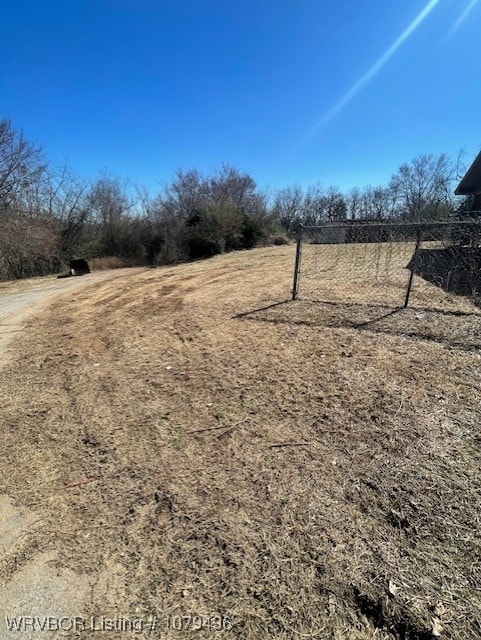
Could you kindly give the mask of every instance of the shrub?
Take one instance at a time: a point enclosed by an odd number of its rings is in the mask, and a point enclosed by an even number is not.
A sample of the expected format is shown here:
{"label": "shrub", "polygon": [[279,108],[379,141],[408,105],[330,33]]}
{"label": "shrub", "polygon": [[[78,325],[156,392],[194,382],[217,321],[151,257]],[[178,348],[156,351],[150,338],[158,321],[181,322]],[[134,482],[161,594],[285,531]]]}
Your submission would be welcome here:
{"label": "shrub", "polygon": [[291,241],[286,236],[282,235],[277,235],[272,237],[271,237],[269,241],[269,244],[276,246],[290,245]]}
{"label": "shrub", "polygon": [[130,267],[139,266],[140,261],[132,258],[125,258],[114,256],[108,256],[106,257],[95,258],[87,260],[92,271],[113,269]]}

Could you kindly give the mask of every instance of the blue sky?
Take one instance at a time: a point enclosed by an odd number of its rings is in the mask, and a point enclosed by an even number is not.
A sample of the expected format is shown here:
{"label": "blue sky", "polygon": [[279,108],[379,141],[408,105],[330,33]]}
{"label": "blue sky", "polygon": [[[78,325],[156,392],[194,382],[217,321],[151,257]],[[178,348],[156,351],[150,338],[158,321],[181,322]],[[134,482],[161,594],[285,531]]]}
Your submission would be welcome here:
{"label": "blue sky", "polygon": [[480,122],[481,0],[265,0],[234,2],[215,0],[0,0],[0,115],[8,117],[31,138],[43,144],[52,159],[66,158],[77,172],[90,179],[104,170],[157,190],[179,168],[207,171],[225,162],[251,173],[260,186],[280,187],[295,183],[306,185],[317,181],[342,188],[386,182],[399,165],[421,153],[455,153],[464,148],[468,164],[481,147]]}

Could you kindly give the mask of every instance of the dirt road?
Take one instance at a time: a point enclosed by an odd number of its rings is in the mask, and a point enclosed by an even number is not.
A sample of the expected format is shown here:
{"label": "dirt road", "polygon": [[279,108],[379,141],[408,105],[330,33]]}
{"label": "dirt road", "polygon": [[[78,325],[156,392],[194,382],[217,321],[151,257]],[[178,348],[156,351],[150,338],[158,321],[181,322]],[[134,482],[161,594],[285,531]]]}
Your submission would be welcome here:
{"label": "dirt road", "polygon": [[[0,493],[0,578],[9,571],[10,565],[24,558],[27,562],[20,562],[20,569],[0,590],[0,609],[5,616],[0,622],[0,639],[36,637],[42,635],[28,626],[23,627],[21,616],[34,617],[48,614],[59,618],[67,612],[83,613],[93,586],[85,576],[80,576],[67,569],[58,567],[55,552],[37,553],[29,547],[31,536],[44,526],[40,513],[17,506],[10,496]],[[62,298],[73,300],[79,291],[114,278],[118,279],[143,270],[139,269],[119,269],[114,272],[108,271],[97,272],[81,278],[54,279],[53,277],[39,278],[2,285],[0,289],[0,368],[4,365],[9,356],[13,341],[24,329],[23,323]]]}
{"label": "dirt road", "polygon": [[109,270],[92,273],[87,276],[59,279],[52,277],[38,278],[5,284],[0,287],[0,364],[1,367],[9,345],[14,337],[21,332],[24,321],[47,307],[60,297],[70,295],[73,301],[76,293],[81,289],[100,283],[113,278],[118,278],[127,273],[131,274],[142,269],[119,269],[114,272]]}

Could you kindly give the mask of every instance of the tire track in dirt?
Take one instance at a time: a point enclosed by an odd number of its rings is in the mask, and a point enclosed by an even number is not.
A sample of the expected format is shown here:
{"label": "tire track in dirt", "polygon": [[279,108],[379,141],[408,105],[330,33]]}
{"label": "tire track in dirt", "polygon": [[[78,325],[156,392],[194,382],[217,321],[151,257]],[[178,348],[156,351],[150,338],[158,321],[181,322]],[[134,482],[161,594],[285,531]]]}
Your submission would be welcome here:
{"label": "tire track in dirt", "polygon": [[[95,582],[85,575],[81,576],[66,568],[58,567],[54,552],[38,552],[30,541],[37,529],[42,527],[42,514],[19,507],[10,496],[0,494],[0,610],[11,620],[23,616],[60,618],[64,616],[72,617],[83,614],[94,589],[107,590],[107,580],[97,576]],[[57,279],[39,279],[31,283],[17,283],[7,284],[0,293],[0,371],[9,359],[15,357],[14,341],[23,332],[25,321],[37,315],[63,297],[68,295],[73,296],[80,291],[112,279],[119,280],[141,271],[143,269],[121,269],[117,270],[97,272],[81,278]],[[0,620],[0,640],[41,637],[42,633],[33,631],[27,627],[20,630],[9,630],[6,618]]]}
{"label": "tire track in dirt", "polygon": [[[0,368],[4,363],[4,358],[12,341],[23,329],[23,324],[26,320],[39,313],[64,295],[73,294],[87,287],[104,282],[113,278],[118,279],[141,271],[141,269],[120,269],[113,271],[100,271],[84,277],[47,280],[43,278],[24,289],[14,293],[10,292],[8,285],[0,294]],[[11,290],[15,291],[16,283],[12,283]]]}

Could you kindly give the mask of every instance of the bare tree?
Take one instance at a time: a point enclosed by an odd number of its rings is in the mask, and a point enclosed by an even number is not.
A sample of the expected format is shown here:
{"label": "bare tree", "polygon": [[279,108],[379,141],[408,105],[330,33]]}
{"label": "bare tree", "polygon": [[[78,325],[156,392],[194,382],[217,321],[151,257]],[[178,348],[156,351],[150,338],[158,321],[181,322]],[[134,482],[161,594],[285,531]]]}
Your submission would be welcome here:
{"label": "bare tree", "polygon": [[126,250],[131,251],[132,239],[129,235],[132,224],[132,219],[129,215],[136,203],[127,193],[126,186],[121,184],[119,180],[111,176],[106,175],[94,182],[87,195],[87,203],[94,223],[97,227],[100,242],[98,248],[101,255],[112,256],[122,255]]}
{"label": "bare tree", "polygon": [[352,220],[353,220],[360,216],[361,202],[361,191],[359,187],[354,187],[347,193],[346,197],[347,217]]}
{"label": "bare tree", "polygon": [[453,209],[453,194],[456,167],[446,154],[435,155],[421,155],[415,158],[408,164],[403,164],[392,177],[389,186],[396,200],[400,218],[411,220],[421,220],[434,219],[448,216]]}
{"label": "bare tree", "polygon": [[345,220],[347,216],[347,206],[345,198],[339,189],[334,186],[330,186],[326,191],[322,200],[322,215],[323,219],[332,222]]}
{"label": "bare tree", "polygon": [[186,171],[179,169],[176,173],[173,182],[166,186],[163,191],[155,200],[155,207],[158,212],[162,212],[162,216],[186,220],[193,212],[204,204],[208,197],[208,186],[205,180],[196,169]]}
{"label": "bare tree", "polygon": [[58,234],[58,250],[59,256],[70,258],[82,241],[82,236],[90,217],[90,212],[87,200],[88,183],[77,177],[67,165],[64,164],[58,168],[49,172],[47,182],[43,189],[42,208],[49,217],[52,225]]}
{"label": "bare tree", "polygon": [[302,207],[302,222],[306,225],[316,225],[323,221],[324,189],[319,182],[308,187],[305,192]]}
{"label": "bare tree", "polygon": [[291,232],[295,230],[302,221],[304,192],[301,187],[297,185],[293,185],[280,190],[276,193],[274,199],[271,210],[274,217],[287,232]]}
{"label": "bare tree", "polygon": [[382,186],[374,186],[368,185],[360,191],[359,206],[359,218],[366,220],[376,220],[380,221],[390,219],[396,216],[396,199],[393,192],[389,187]]}
{"label": "bare tree", "polygon": [[9,119],[1,119],[0,124],[0,215],[12,212],[19,214],[23,214],[32,210],[32,202],[36,200],[36,195],[39,189],[39,185],[46,180],[47,165],[42,148],[27,140],[22,131],[16,131]]}

